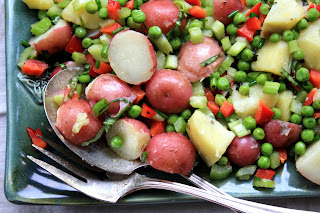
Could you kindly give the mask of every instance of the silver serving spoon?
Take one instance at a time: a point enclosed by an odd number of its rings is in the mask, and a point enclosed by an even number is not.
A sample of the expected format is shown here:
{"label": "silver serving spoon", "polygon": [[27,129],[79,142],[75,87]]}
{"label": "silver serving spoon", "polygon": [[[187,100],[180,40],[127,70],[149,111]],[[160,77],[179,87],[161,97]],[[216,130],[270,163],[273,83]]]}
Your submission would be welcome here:
{"label": "silver serving spoon", "polygon": [[44,107],[47,118],[52,128],[61,141],[72,151],[75,153],[90,165],[95,166],[108,172],[119,174],[130,174],[136,169],[143,166],[146,166],[146,164],[139,161],[131,161],[123,159],[110,149],[106,143],[96,142],[86,147],[82,147],[76,146],[66,140],[56,127],[57,110],[59,108],[52,98],[65,88],[71,78],[84,70],[80,67],[71,67],[73,68],[68,68],[59,72],[49,81],[45,91],[44,97]]}

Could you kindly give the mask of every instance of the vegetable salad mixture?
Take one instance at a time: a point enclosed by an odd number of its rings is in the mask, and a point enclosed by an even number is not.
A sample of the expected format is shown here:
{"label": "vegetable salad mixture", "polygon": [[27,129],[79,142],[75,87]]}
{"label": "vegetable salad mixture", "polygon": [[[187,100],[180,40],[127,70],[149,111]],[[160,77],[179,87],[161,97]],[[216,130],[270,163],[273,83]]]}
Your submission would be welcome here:
{"label": "vegetable salad mixture", "polygon": [[[278,168],[290,157],[295,158],[297,171],[314,183],[320,184],[320,39],[319,0],[308,1],[290,0],[78,0],[23,0],[30,9],[37,9],[39,21],[31,25],[31,31],[34,37],[21,43],[27,47],[19,58],[18,65],[23,73],[38,78],[49,73],[51,77],[62,70],[80,67],[84,71],[72,78],[64,90],[54,96],[55,103],[59,106],[56,127],[69,142],[79,146],[87,146],[101,139],[122,158],[129,160],[140,159],[156,169],[171,173],[178,173],[186,175],[192,171],[198,155],[207,166],[212,180],[223,180],[233,173],[239,180],[252,181],[254,187],[274,188],[277,184],[272,180]],[[37,137],[41,130],[27,129],[34,143],[46,147],[45,143]]]}

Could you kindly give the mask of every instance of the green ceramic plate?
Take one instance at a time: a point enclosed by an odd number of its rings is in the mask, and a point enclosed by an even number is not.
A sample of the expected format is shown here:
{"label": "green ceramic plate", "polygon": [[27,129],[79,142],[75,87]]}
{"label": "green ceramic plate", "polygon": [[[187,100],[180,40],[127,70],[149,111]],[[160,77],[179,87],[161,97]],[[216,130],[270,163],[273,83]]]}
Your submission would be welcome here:
{"label": "green ceramic plate", "polygon": [[[5,191],[8,200],[17,203],[50,204],[98,204],[99,202],[85,196],[57,179],[28,160],[25,155],[32,155],[39,158],[43,157],[31,147],[31,143],[26,131],[26,127],[36,128],[40,127],[45,136],[54,140],[58,140],[52,133],[46,130],[48,123],[46,119],[42,105],[37,104],[32,96],[18,80],[17,75],[20,72],[16,65],[17,59],[24,48],[20,43],[23,39],[28,40],[31,36],[30,29],[30,25],[36,21],[36,12],[29,10],[25,4],[20,0],[6,0],[6,55],[7,99],[7,133]],[[278,170],[275,179],[277,187],[273,190],[257,190],[252,187],[252,181],[241,182],[233,178],[225,181],[214,182],[214,184],[233,196],[245,198],[256,198],[304,196],[320,196],[320,187],[308,181],[296,172],[293,162],[290,161]],[[196,199],[189,196],[159,190],[155,191],[145,190],[130,195],[120,200],[120,203],[142,203],[161,202],[184,201],[192,201]],[[144,172],[150,175],[182,182],[186,182],[181,177],[159,173],[150,169],[141,172]],[[209,169],[200,165],[195,172],[208,180]]]}

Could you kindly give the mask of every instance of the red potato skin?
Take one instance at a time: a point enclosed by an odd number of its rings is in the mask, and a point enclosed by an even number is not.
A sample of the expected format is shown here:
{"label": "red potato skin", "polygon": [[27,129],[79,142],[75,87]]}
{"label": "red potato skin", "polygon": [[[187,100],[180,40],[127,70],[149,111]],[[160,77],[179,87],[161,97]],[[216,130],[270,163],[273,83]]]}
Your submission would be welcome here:
{"label": "red potato skin", "polygon": [[193,169],[195,158],[196,160],[196,154],[195,149],[189,139],[184,136],[181,133],[171,132],[169,133],[165,133],[159,134],[153,137],[149,142],[148,146],[146,147],[147,155],[146,162],[151,166],[156,169],[166,172],[171,173],[176,173],[186,175]]}
{"label": "red potato skin", "polygon": [[[86,96],[92,105],[93,104],[97,103],[99,101],[104,98],[109,102],[113,101],[114,99],[121,98],[125,98],[131,101],[135,100],[136,97],[127,83],[119,79],[116,75],[110,74],[102,74],[97,77],[92,84],[91,88],[87,91],[86,92]],[[120,106],[120,102],[115,102],[110,105],[107,111],[108,114],[113,115],[111,114],[116,114],[119,110]]]}
{"label": "red potato skin", "polygon": [[[178,55],[178,66],[177,70],[186,76],[191,82],[195,82],[199,80],[209,76],[211,74],[220,66],[223,61],[223,52],[217,42],[212,38],[204,37],[204,43],[194,44],[190,41],[183,45]],[[222,55],[211,64],[205,67],[203,67],[199,64],[209,58],[220,53]]]}
{"label": "red potato skin", "polygon": [[177,20],[179,15],[179,11],[178,7],[174,5],[173,1],[169,0],[151,0],[141,5],[140,9],[145,13],[146,17],[146,19],[144,23],[147,28],[148,29],[153,26],[159,26],[164,34],[168,33],[174,26]]}
{"label": "red potato skin", "polygon": [[38,53],[42,54],[42,50],[48,51],[51,55],[59,52],[65,49],[66,46],[71,38],[73,34],[72,28],[71,27],[69,23],[66,23],[66,25],[53,30],[51,33],[39,41],[30,45],[35,48]]}
{"label": "red potato skin", "polygon": [[237,10],[240,12],[244,9],[240,1],[241,0],[214,0],[213,5],[214,15],[213,13],[214,20],[218,20],[224,24],[227,25],[233,22],[233,18],[228,18],[227,16],[231,13]]}
{"label": "red potato skin", "polygon": [[251,135],[249,135],[240,138],[236,136],[231,143],[226,152],[226,154],[228,159],[231,163],[240,167],[247,166],[252,164],[256,162],[260,155],[260,145]]}
{"label": "red potato skin", "polygon": [[[73,99],[62,104],[58,111],[56,126],[62,135],[70,142],[76,145],[80,146],[84,142],[88,141],[96,136],[96,135],[102,126],[102,121],[95,117],[93,113],[92,109],[88,101],[76,99]],[[77,115],[80,113],[87,113],[87,119],[89,119],[89,125],[84,126],[80,129],[79,133],[75,134],[72,130],[73,126],[77,119]]]}
{"label": "red potato skin", "polygon": [[183,75],[179,72],[168,69],[163,69],[165,70],[160,70],[156,71],[150,80],[146,84],[145,88],[146,96],[148,99],[150,104],[162,112],[167,113],[178,113],[189,107],[189,98],[193,95],[192,86],[188,79]]}
{"label": "red potato skin", "polygon": [[286,148],[291,146],[297,142],[300,138],[300,137],[302,130],[302,126],[284,121],[278,120],[272,120],[263,126],[263,128],[265,135],[264,142],[267,142],[272,144],[274,148]]}

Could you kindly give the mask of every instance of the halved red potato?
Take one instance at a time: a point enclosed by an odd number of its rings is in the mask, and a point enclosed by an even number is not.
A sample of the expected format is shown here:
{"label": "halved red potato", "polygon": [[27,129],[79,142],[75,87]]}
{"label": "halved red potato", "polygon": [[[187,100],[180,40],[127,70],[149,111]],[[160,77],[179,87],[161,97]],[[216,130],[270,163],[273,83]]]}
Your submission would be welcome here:
{"label": "halved red potato", "polygon": [[233,18],[228,18],[227,16],[231,13],[237,10],[241,12],[243,9],[243,7],[240,1],[241,0],[214,0],[213,3],[213,9],[214,13],[213,14],[214,20],[218,20],[224,24],[226,25],[231,23],[233,20]]}
{"label": "halved red potato", "polygon": [[[223,61],[223,51],[215,40],[215,39],[208,37],[204,37],[204,43],[194,44],[190,41],[183,45],[179,52],[178,59],[178,66],[177,70],[186,76],[192,83],[209,76],[212,73],[220,66]],[[200,63],[218,54],[221,54],[219,58],[218,58],[212,63],[204,67],[201,66]]]}
{"label": "halved red potato", "polygon": [[66,46],[71,38],[73,34],[72,28],[71,28],[70,24],[65,21],[61,18],[53,27],[43,34],[39,36],[34,37],[29,40],[29,44],[34,48],[35,48],[38,53],[42,54],[42,51],[48,51],[50,54],[54,54],[61,51],[65,49]]}
{"label": "halved red potato", "polygon": [[146,19],[144,23],[148,29],[153,26],[159,26],[164,34],[166,34],[174,27],[179,15],[179,10],[177,6],[170,0],[151,0],[141,5],[140,9],[145,13],[146,17]]}
{"label": "halved red potato", "polygon": [[[123,98],[124,98],[132,102],[134,101],[136,97],[127,83],[119,79],[116,75],[110,74],[104,74],[100,75],[86,87],[85,94],[86,92],[86,98],[93,104],[97,103],[99,101],[104,98],[109,102],[113,101],[114,99]],[[110,105],[107,111],[107,113],[111,115],[115,114],[119,111],[120,107],[120,102],[115,102]]]}
{"label": "halved red potato", "polygon": [[156,108],[165,113],[178,113],[189,107],[189,98],[193,95],[192,86],[188,79],[184,75],[179,72],[168,69],[162,70],[157,70],[150,80],[146,84],[145,88],[146,96],[152,106]]}
{"label": "halved red potato", "polygon": [[56,126],[65,139],[74,144],[80,146],[84,142],[88,141],[95,137],[98,132],[102,126],[102,121],[95,117],[93,113],[92,109],[88,101],[75,99],[63,103],[57,112],[57,117]]}
{"label": "halved red potato", "polygon": [[112,68],[119,78],[124,81],[131,84],[138,85],[147,81],[151,78],[157,66],[156,54],[151,43],[147,37],[141,33],[130,30],[116,34],[111,40],[109,48],[108,54],[109,61]]}
{"label": "halved red potato", "polygon": [[[115,152],[121,157],[128,160],[135,160],[141,156],[150,139],[150,132],[147,126],[142,122],[138,120],[129,118],[124,118],[118,120],[110,129],[108,133],[106,133],[106,138],[110,148]],[[110,145],[112,136],[118,136],[122,138],[123,143],[120,148],[114,148]]]}
{"label": "halved red potato", "polygon": [[151,166],[156,169],[166,172],[171,173],[176,173],[186,175],[193,169],[194,163],[196,158],[196,154],[195,149],[193,145],[188,138],[180,133],[174,132],[169,132],[156,135],[157,136],[152,137],[146,149],[147,155],[146,162]]}

